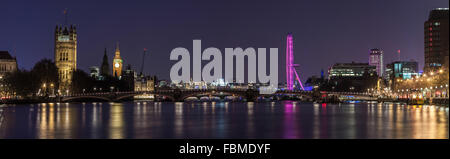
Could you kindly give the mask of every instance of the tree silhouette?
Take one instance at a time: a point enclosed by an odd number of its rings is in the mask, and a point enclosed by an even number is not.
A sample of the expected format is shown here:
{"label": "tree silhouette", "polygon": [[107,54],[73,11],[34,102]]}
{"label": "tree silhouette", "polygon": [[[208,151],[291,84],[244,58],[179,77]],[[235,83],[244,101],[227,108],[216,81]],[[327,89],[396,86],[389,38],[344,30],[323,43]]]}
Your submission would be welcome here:
{"label": "tree silhouette", "polygon": [[[44,95],[49,95],[50,91],[54,89],[58,88],[58,70],[54,62],[48,59],[43,59],[35,64],[35,65],[31,71],[24,70],[20,70],[10,73],[5,76],[4,84],[11,89],[8,90],[13,93],[10,94],[15,94],[22,97],[27,97],[34,96],[39,92],[39,88]],[[45,88],[44,86],[45,83]]]}

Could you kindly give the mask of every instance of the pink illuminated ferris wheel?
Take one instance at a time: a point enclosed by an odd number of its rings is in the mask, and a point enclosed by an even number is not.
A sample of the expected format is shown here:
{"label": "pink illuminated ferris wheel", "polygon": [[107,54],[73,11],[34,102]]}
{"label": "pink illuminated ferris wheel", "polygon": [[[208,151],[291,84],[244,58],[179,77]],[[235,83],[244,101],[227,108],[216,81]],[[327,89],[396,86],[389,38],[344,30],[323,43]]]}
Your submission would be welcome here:
{"label": "pink illuminated ferris wheel", "polygon": [[298,64],[294,64],[294,60],[293,43],[293,38],[292,34],[288,34],[287,37],[286,56],[286,76],[287,90],[293,90],[294,88],[294,73],[297,80],[300,85],[301,89],[304,90],[304,88],[297,72],[295,68],[299,66]]}

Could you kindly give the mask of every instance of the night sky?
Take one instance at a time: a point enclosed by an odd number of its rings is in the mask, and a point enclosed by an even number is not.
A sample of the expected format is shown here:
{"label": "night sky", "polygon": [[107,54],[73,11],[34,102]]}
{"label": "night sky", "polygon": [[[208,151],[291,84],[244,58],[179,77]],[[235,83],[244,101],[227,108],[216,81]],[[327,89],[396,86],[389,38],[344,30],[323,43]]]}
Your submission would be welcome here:
{"label": "night sky", "polygon": [[286,34],[292,31],[294,38],[295,63],[300,64],[299,72],[303,80],[312,75],[320,75],[320,69],[326,70],[335,62],[368,62],[368,52],[370,48],[381,48],[385,53],[385,64],[397,59],[396,50],[401,49],[401,60],[418,60],[422,70],[424,57],[423,24],[428,17],[429,11],[435,8],[449,8],[449,0],[324,0],[268,1],[228,1],[208,0],[190,1],[186,0],[174,1],[169,0],[159,1],[127,1],[73,0],[69,1],[61,0],[50,1],[44,0],[1,0],[0,5],[0,50],[7,50],[17,57],[19,68],[29,69],[42,58],[54,58],[54,30],[56,25],[64,23],[63,9],[67,8],[69,13],[69,22],[78,25],[78,68],[88,71],[89,66],[101,64],[104,48],[108,48],[108,57],[112,60],[116,41],[120,42],[121,54],[124,59],[125,66],[130,63],[134,69],[139,70],[143,48],[148,48],[150,54],[146,56],[145,73],[156,75],[163,79],[169,79],[169,70],[175,62],[169,60],[170,51],[177,47],[186,47],[192,53],[192,39],[202,39],[202,49],[209,47],[218,47],[224,54],[224,48],[236,47],[279,48],[279,82],[285,82],[284,60]]}

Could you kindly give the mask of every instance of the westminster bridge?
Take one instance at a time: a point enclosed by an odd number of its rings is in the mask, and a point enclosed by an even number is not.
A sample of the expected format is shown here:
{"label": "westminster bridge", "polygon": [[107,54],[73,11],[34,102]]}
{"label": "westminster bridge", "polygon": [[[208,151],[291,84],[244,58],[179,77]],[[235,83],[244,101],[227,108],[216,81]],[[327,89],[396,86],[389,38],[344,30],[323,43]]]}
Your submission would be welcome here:
{"label": "westminster bridge", "polygon": [[258,90],[252,89],[236,89],[225,88],[221,89],[169,89],[149,91],[138,91],[116,92],[105,92],[85,93],[62,96],[58,97],[59,102],[77,101],[75,100],[92,99],[106,101],[119,101],[131,98],[135,96],[144,95],[152,95],[156,98],[160,98],[171,101],[182,101],[193,97],[199,99],[202,97],[218,97],[221,99],[228,97],[236,97],[248,101],[255,101],[262,98],[273,98],[280,99],[284,97],[290,97],[294,96],[313,101],[324,101],[337,100],[336,98],[352,100],[378,100],[368,93],[348,92],[334,92],[314,91],[292,90],[294,91],[286,90],[281,90],[277,91],[273,94],[260,94]]}

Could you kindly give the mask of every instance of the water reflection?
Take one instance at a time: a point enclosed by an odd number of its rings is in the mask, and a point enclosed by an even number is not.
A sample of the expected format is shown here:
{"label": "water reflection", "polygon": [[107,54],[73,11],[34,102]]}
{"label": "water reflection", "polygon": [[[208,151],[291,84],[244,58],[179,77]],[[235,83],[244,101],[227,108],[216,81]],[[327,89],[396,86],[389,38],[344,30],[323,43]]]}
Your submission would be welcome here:
{"label": "water reflection", "polygon": [[295,103],[291,101],[288,101],[284,103],[284,120],[283,124],[284,126],[283,133],[284,131],[283,138],[297,138],[296,133],[296,129],[295,110]]}
{"label": "water reflection", "polygon": [[109,138],[113,139],[132,138],[289,138],[350,138],[405,138],[409,139],[430,138],[448,138],[448,107],[424,105],[405,105],[394,103],[322,104],[302,103],[291,101],[258,103],[214,102],[195,102],[189,103],[183,102],[171,103],[141,102],[115,103],[47,103],[28,105],[21,105],[0,107],[0,138],[40,138],[44,139],[65,138]]}
{"label": "water reflection", "polygon": [[112,103],[110,107],[111,107],[110,111],[109,130],[109,137],[113,139],[119,139],[124,138],[124,120],[124,105],[121,103]]}

